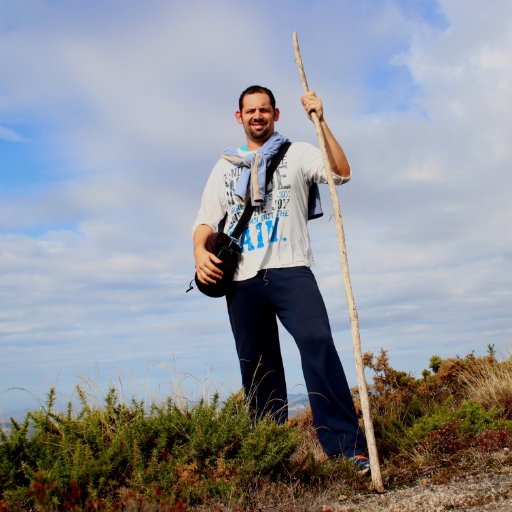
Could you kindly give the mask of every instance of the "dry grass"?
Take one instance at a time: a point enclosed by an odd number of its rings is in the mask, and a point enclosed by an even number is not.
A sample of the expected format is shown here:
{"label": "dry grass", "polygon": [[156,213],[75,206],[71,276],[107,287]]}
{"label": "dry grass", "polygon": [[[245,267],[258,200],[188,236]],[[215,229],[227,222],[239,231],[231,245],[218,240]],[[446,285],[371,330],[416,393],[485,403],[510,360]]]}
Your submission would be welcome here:
{"label": "dry grass", "polygon": [[462,380],[467,387],[468,398],[472,399],[480,403],[487,408],[496,407],[503,409],[503,414],[506,419],[512,419],[512,357],[506,360],[498,363],[489,360],[485,361],[471,369],[467,369],[462,376]]}
{"label": "dry grass", "polygon": [[306,410],[289,419],[289,424],[292,428],[296,428],[300,434],[300,442],[292,456],[292,462],[295,464],[301,464],[308,458],[312,457],[315,461],[320,463],[325,462],[328,458],[323,449],[319,441],[316,433],[316,429],[314,425],[310,408],[308,407]]}

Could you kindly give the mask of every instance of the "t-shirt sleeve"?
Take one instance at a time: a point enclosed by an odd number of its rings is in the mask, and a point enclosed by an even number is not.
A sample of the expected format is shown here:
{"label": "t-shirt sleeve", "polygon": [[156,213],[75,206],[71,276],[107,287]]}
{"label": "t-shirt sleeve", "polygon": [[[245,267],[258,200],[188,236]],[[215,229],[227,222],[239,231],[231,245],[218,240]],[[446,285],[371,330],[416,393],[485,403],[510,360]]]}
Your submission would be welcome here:
{"label": "t-shirt sleeve", "polygon": [[199,210],[192,228],[192,234],[198,226],[203,224],[211,227],[213,231],[217,231],[219,223],[225,216],[227,208],[227,203],[225,191],[223,165],[223,161],[219,160],[212,170],[206,184],[203,192]]}
{"label": "t-shirt sleeve", "polygon": [[[322,183],[327,183],[327,178],[320,149],[308,143],[303,143],[302,166],[302,170],[311,182]],[[334,173],[332,173],[335,185],[340,185],[348,180],[349,178],[345,179]]]}

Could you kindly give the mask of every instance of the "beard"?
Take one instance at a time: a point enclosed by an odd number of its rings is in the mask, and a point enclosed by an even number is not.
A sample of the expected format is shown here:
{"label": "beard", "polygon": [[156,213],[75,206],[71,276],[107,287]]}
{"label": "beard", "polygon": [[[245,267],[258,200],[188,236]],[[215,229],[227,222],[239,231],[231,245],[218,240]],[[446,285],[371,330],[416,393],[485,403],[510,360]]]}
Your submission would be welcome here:
{"label": "beard", "polygon": [[272,135],[270,126],[271,125],[267,124],[263,126],[249,126],[248,131],[251,138],[256,141],[263,141],[267,139]]}

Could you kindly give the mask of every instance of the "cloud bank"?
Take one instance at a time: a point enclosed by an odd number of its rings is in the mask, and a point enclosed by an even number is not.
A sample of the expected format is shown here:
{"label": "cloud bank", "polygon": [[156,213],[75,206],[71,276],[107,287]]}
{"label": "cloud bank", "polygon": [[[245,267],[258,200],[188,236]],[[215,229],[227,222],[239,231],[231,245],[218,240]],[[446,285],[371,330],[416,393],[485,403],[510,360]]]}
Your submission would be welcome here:
{"label": "cloud bank", "polygon": [[[324,2],[274,3],[264,1],[256,12],[248,2],[192,2],[180,5],[166,2],[50,2],[22,0],[0,3],[0,225],[0,345],[0,416],[37,405],[54,383],[65,398],[72,396],[74,384],[85,382],[100,395],[108,385],[121,385],[125,393],[161,398],[182,388],[185,395],[212,389],[230,392],[239,386],[237,363],[224,305],[193,292],[184,294],[193,273],[190,230],[208,172],[224,147],[242,142],[242,134],[233,117],[239,92],[250,83],[261,83],[274,89],[283,114],[277,129],[294,140],[315,141],[314,129],[299,107],[301,88],[293,57],[290,34],[297,30],[309,83],[324,98],[327,120],[347,151],[355,176],[340,192],[352,276],[365,350],[389,349],[393,365],[419,373],[434,353],[446,356],[484,351],[490,342],[505,356],[511,345],[511,180],[511,79],[512,5],[505,1],[433,1],[414,4],[403,1]],[[311,224],[316,274],[325,297],[335,336],[349,379],[354,383],[350,331],[328,194],[323,189],[325,217]],[[300,361],[292,340],[283,335],[283,348],[290,389],[301,389]]]}

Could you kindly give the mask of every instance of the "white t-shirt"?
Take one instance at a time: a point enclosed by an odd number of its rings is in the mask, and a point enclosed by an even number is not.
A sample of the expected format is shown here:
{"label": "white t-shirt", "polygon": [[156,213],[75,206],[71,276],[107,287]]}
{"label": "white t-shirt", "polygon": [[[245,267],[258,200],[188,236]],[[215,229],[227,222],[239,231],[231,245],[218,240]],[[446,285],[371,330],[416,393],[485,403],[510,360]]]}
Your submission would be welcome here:
{"label": "white t-shirt", "polygon": [[[314,261],[307,226],[309,189],[312,182],[327,183],[321,153],[319,149],[309,143],[295,142],[289,148],[285,156],[273,175],[271,188],[267,192],[262,206],[256,207],[248,224],[239,239],[242,250],[240,262],[234,280],[239,281],[251,278],[261,269],[303,266],[311,266]],[[227,212],[227,217],[224,231],[230,233],[234,228],[243,211],[244,207],[234,195],[235,186],[241,169],[221,157],[212,170],[203,193],[201,204],[193,229],[202,224],[210,225],[215,232],[219,223]],[[333,173],[335,184],[342,184],[344,179]]]}

